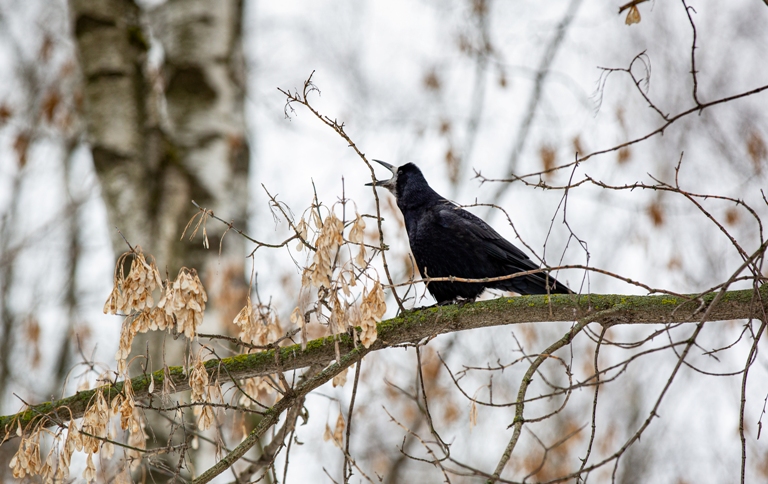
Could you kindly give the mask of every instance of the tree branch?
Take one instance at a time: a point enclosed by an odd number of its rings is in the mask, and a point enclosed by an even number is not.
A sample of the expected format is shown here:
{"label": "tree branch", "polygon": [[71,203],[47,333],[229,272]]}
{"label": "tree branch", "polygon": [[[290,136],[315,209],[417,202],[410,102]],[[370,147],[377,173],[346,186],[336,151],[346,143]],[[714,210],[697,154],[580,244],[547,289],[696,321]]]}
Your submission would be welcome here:
{"label": "tree branch", "polygon": [[[582,321],[596,322],[603,325],[632,324],[699,323],[706,312],[708,321],[761,318],[768,300],[768,285],[763,285],[759,295],[752,289],[727,291],[710,307],[718,293],[677,297],[667,295],[641,296],[617,295],[579,295],[525,296],[495,299],[471,304],[433,307],[407,312],[401,316],[379,323],[377,340],[367,351],[355,350],[353,340],[347,335],[336,336],[343,361],[349,366],[369,352],[442,334],[477,328],[533,322]],[[334,335],[310,341],[304,351],[297,345],[205,362],[211,377],[218,376],[220,382],[266,375],[308,367],[313,364],[327,364],[336,358]],[[42,422],[48,427],[66,424],[70,418],[80,418],[98,388],[50,402],[40,403],[16,414],[0,417],[0,442],[15,438],[18,424],[24,429]],[[170,367],[169,374],[177,393],[189,389],[188,377],[182,367]],[[132,388],[137,399],[149,397],[150,374],[132,378]],[[123,381],[101,387],[108,402],[122,391]],[[164,370],[152,373],[156,388],[151,397],[159,397],[163,388]],[[314,388],[331,379],[333,375],[325,371],[310,380]],[[285,397],[286,403],[278,403],[268,414],[289,403]],[[356,358],[346,358],[354,353]]]}

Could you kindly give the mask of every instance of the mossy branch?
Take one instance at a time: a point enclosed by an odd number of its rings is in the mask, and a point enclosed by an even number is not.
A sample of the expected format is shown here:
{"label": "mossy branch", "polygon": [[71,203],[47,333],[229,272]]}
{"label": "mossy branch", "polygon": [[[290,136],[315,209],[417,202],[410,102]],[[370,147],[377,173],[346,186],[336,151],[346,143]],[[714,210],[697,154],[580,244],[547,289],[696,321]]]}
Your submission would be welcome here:
{"label": "mossy branch", "polygon": [[[605,325],[630,324],[699,323],[709,308],[708,321],[715,321],[755,318],[762,319],[768,307],[760,307],[760,301],[768,301],[768,284],[760,288],[761,297],[752,289],[725,292],[713,308],[709,307],[717,293],[679,297],[664,295],[637,296],[619,295],[574,295],[524,296],[483,301],[470,304],[433,307],[408,312],[400,316],[379,323],[377,340],[365,354],[399,344],[416,342],[436,335],[477,328],[532,322],[555,322],[584,320],[595,317],[590,321]],[[316,339],[309,342],[305,350],[297,345],[205,362],[211,377],[217,376],[220,382],[265,375],[308,367],[313,364],[327,365],[336,358],[334,338],[338,338],[342,361],[352,365],[358,358],[343,358],[354,351],[361,358],[361,352],[355,349],[352,339],[346,335]],[[80,391],[66,398],[34,405],[19,413],[0,417],[0,443],[14,438],[19,423],[23,429],[44,420],[47,427],[65,425],[71,418],[81,418],[95,390]],[[163,387],[164,371],[160,370],[153,373],[135,377],[131,381],[136,399],[150,397],[149,388],[152,378],[155,382],[152,397],[159,397]],[[182,367],[170,367],[168,374],[177,392],[189,389],[188,378]],[[108,402],[122,391],[123,381],[101,387]],[[323,382],[313,380],[313,389]]]}

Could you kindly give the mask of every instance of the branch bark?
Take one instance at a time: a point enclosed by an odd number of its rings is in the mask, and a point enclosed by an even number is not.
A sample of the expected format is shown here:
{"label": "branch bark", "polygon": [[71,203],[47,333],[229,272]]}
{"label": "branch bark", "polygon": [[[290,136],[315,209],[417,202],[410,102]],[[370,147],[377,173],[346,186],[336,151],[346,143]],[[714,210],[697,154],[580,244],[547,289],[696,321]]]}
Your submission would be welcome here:
{"label": "branch bark", "polygon": [[[337,336],[342,359],[349,367],[370,351],[377,351],[396,345],[415,342],[442,334],[471,329],[531,322],[589,321],[604,325],[635,324],[700,323],[705,315],[707,321],[761,318],[768,307],[761,307],[760,301],[768,301],[768,285],[763,285],[759,295],[754,289],[727,291],[712,305],[717,293],[679,297],[664,295],[641,296],[619,295],[580,295],[525,296],[497,299],[469,304],[426,308],[409,312],[378,324],[378,340],[367,350],[355,346],[349,335]],[[325,365],[336,359],[334,336],[309,341],[304,351],[296,345],[206,362],[206,367],[212,379],[218,378],[219,382],[265,375],[304,368],[314,364]],[[40,403],[16,414],[0,417],[0,442],[13,439],[18,425],[26,430],[31,424],[51,427],[65,424],[70,418],[81,418],[97,388],[51,402]],[[163,387],[164,371],[135,377],[131,380],[135,398],[158,398]],[[182,367],[171,367],[169,373],[177,393],[189,389],[188,378]],[[122,391],[123,381],[100,387],[109,402]],[[312,389],[331,379],[342,367],[333,372],[322,372],[310,380]],[[267,411],[267,415],[290,408],[290,399],[300,396],[297,388],[294,396],[288,395],[272,409]],[[148,391],[153,378],[155,391],[150,395]]]}

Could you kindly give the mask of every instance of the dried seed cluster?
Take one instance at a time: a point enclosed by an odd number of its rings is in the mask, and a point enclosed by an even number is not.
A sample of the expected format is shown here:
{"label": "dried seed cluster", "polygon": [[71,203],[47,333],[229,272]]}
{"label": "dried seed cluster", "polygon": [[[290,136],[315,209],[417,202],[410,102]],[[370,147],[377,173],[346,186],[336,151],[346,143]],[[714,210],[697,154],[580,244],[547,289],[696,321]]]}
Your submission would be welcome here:
{"label": "dried seed cluster", "polygon": [[[232,322],[240,328],[238,338],[243,342],[251,345],[263,347],[276,340],[281,336],[282,332],[278,319],[270,306],[259,304],[254,306],[252,300],[249,295],[245,305]],[[256,402],[267,402],[267,400],[274,400],[275,390],[270,384],[269,379],[264,377],[254,377],[239,381],[241,395],[237,404],[245,408],[250,408],[256,406]],[[249,352],[255,350],[250,348]]]}
{"label": "dried seed cluster", "polygon": [[[113,289],[104,306],[104,312],[110,314],[126,314],[122,327],[119,345],[115,358],[118,362],[118,373],[127,376],[127,361],[135,335],[153,330],[174,330],[190,339],[194,338],[202,321],[207,299],[207,294],[195,270],[182,267],[174,281],[162,283],[154,262],[148,263],[139,246],[132,251],[122,254],[116,264]],[[122,269],[126,259],[130,256],[134,257],[128,275],[124,276]],[[162,288],[163,293],[156,306],[152,293],[157,288]]]}
{"label": "dried seed cluster", "polygon": [[[154,262],[148,263],[139,246],[132,252],[126,252],[119,257],[115,268],[113,289],[105,303],[103,310],[105,314],[115,314],[120,313],[129,314],[135,311],[142,311],[146,308],[154,307],[154,300],[152,296],[154,289],[162,284],[159,273]],[[134,256],[128,276],[124,277],[123,270],[125,261],[129,256]]]}
{"label": "dried seed cluster", "polygon": [[313,263],[309,268],[305,269],[305,273],[312,286],[317,288],[331,286],[330,278],[333,277],[335,259],[339,248],[343,242],[343,222],[332,213],[325,220],[320,222],[320,233],[315,243],[316,250],[313,257]]}
{"label": "dried seed cluster", "polygon": [[360,323],[362,330],[360,337],[361,342],[367,349],[377,338],[377,324],[381,319],[386,311],[385,295],[382,287],[379,281],[375,281],[373,288],[369,291],[364,291],[363,301],[360,306],[360,312],[361,316]]}
{"label": "dried seed cluster", "polygon": [[[386,306],[383,288],[376,277],[369,274],[372,270],[366,257],[365,234],[366,223],[358,212],[347,226],[336,214],[333,209],[328,210],[327,216],[321,218],[321,205],[317,204],[310,210],[310,224],[304,217],[295,225],[296,236],[302,240],[297,249],[302,250],[308,243],[314,251],[310,265],[303,270],[301,295],[306,296],[309,291],[316,291],[314,304],[310,304],[307,297],[299,297],[300,303],[293,311],[290,318],[291,322],[302,329],[302,344],[307,342],[306,323],[312,320],[326,324],[331,334],[341,334],[356,326],[361,326],[360,342],[368,347],[377,339],[376,325],[386,311]],[[374,280],[372,289],[354,290],[361,279]],[[346,240],[343,235],[348,228]],[[340,250],[347,245],[349,250]]]}
{"label": "dried seed cluster", "polygon": [[[94,482],[98,476],[93,456],[98,453],[107,459],[113,457],[116,432],[112,419],[119,420],[121,429],[128,432],[128,448],[124,448],[125,456],[131,463],[117,476],[118,480],[130,482],[129,468],[137,468],[141,458],[140,450],[145,448],[147,436],[142,414],[136,407],[131,381],[127,376],[126,360],[130,352],[133,339],[137,333],[153,330],[175,330],[192,339],[202,321],[207,295],[197,274],[193,269],[182,268],[174,281],[162,283],[154,261],[145,257],[139,246],[120,256],[116,264],[113,288],[104,306],[105,313],[126,315],[122,327],[119,346],[116,356],[119,374],[125,377],[121,393],[108,402],[102,390],[97,390],[84,412],[80,426],[71,420],[67,429],[54,433],[44,428],[44,423],[39,421],[31,431],[25,432],[19,426],[17,433],[20,438],[19,448],[10,463],[14,477],[20,479],[33,475],[39,475],[43,483],[68,482],[71,457],[76,450],[86,453],[86,466],[82,476],[86,482]],[[45,462],[40,457],[40,440],[43,433],[52,435],[53,441]],[[219,386],[208,384],[206,379],[203,401],[211,401],[220,391]],[[211,408],[207,407],[201,418],[209,426],[213,416]],[[153,292],[158,289],[164,291],[156,305]],[[130,256],[131,262],[128,274],[123,273]],[[103,376],[102,381],[111,379]]]}
{"label": "dried seed cluster", "polygon": [[[191,390],[191,395],[190,399],[192,403],[205,403],[218,402],[222,401],[222,392],[218,383],[212,384],[209,383],[209,376],[202,357],[202,348],[192,364],[189,376],[189,382]],[[215,413],[213,409],[210,405],[196,405],[194,408],[194,413],[197,418],[197,425],[200,430],[206,430],[212,425],[215,419]]]}
{"label": "dried seed cluster", "polygon": [[36,475],[41,474],[43,467],[40,457],[40,439],[42,432],[37,432],[29,438],[24,438],[19,427],[17,434],[23,437],[17,452],[11,460],[9,465],[12,469],[13,477],[19,479],[26,477],[28,475]]}
{"label": "dried seed cluster", "polygon": [[349,234],[349,242],[359,245],[359,250],[354,260],[356,265],[361,268],[365,268],[367,264],[365,259],[366,255],[364,240],[364,230],[366,226],[365,222],[358,213]]}
{"label": "dried seed cluster", "polygon": [[[66,482],[70,480],[70,465],[72,456],[75,451],[86,453],[86,467],[82,475],[86,482],[95,482],[97,475],[93,455],[100,452],[107,460],[114,455],[114,445],[110,442],[115,439],[115,430],[111,423],[111,419],[119,415],[122,429],[129,431],[128,445],[138,449],[145,449],[146,436],[141,415],[135,408],[130,380],[125,381],[122,394],[113,398],[110,406],[101,390],[97,391],[85,411],[79,429],[74,420],[70,420],[68,428],[55,434],[45,429],[41,422],[28,436],[23,433],[20,425],[16,433],[21,439],[18,451],[11,460],[10,465],[14,478],[22,479],[28,476],[39,475],[41,481],[47,484]],[[53,440],[49,453],[43,463],[40,454],[40,441],[43,434],[52,434]],[[129,459],[133,459],[134,467],[139,463],[137,450],[127,449],[126,454]]]}
{"label": "dried seed cluster", "polygon": [[232,322],[240,328],[238,336],[239,339],[248,344],[259,346],[266,346],[270,341],[270,339],[276,338],[282,332],[278,321],[273,311],[268,306],[258,305],[254,308],[251,298],[248,296],[245,308],[244,306]]}
{"label": "dried seed cluster", "polygon": [[325,431],[323,437],[323,441],[332,441],[338,448],[343,448],[344,436],[344,431],[346,427],[346,423],[340,411],[333,431],[331,431],[330,426],[326,423]]}
{"label": "dried seed cluster", "polygon": [[244,391],[237,404],[245,408],[251,408],[256,406],[256,402],[262,402],[265,404],[270,404],[274,402],[275,391],[267,377],[254,377],[240,381],[240,388]]}
{"label": "dried seed cluster", "polygon": [[166,290],[156,307],[165,310],[166,321],[172,317],[176,322],[176,331],[183,334],[190,339],[194,338],[197,332],[197,328],[202,322],[204,310],[208,298],[195,269],[190,269],[182,267],[175,281],[171,284],[166,285]]}
{"label": "dried seed cluster", "polygon": [[333,387],[342,386],[346,383],[347,379],[348,368],[344,368],[340,373],[333,377],[332,381],[332,385]]}

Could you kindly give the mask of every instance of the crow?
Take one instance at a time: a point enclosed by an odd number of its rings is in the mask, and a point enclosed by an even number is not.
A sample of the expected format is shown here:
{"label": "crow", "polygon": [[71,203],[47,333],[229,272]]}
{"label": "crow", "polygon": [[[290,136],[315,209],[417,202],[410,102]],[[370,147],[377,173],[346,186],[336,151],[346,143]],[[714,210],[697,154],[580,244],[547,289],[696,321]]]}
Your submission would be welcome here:
{"label": "crow", "polygon": [[[412,252],[422,277],[429,278],[451,276],[470,279],[494,278],[539,268],[526,254],[504,238],[480,218],[457,206],[434,191],[427,182],[420,169],[413,162],[397,167],[378,160],[373,160],[392,171],[392,178],[367,184],[386,188],[395,196],[396,202],[403,215]],[[501,289],[523,294],[573,293],[570,289],[545,272],[542,272],[499,281],[477,283],[455,282],[429,282],[427,288],[439,304],[447,304],[461,299],[473,300],[487,288]]]}

